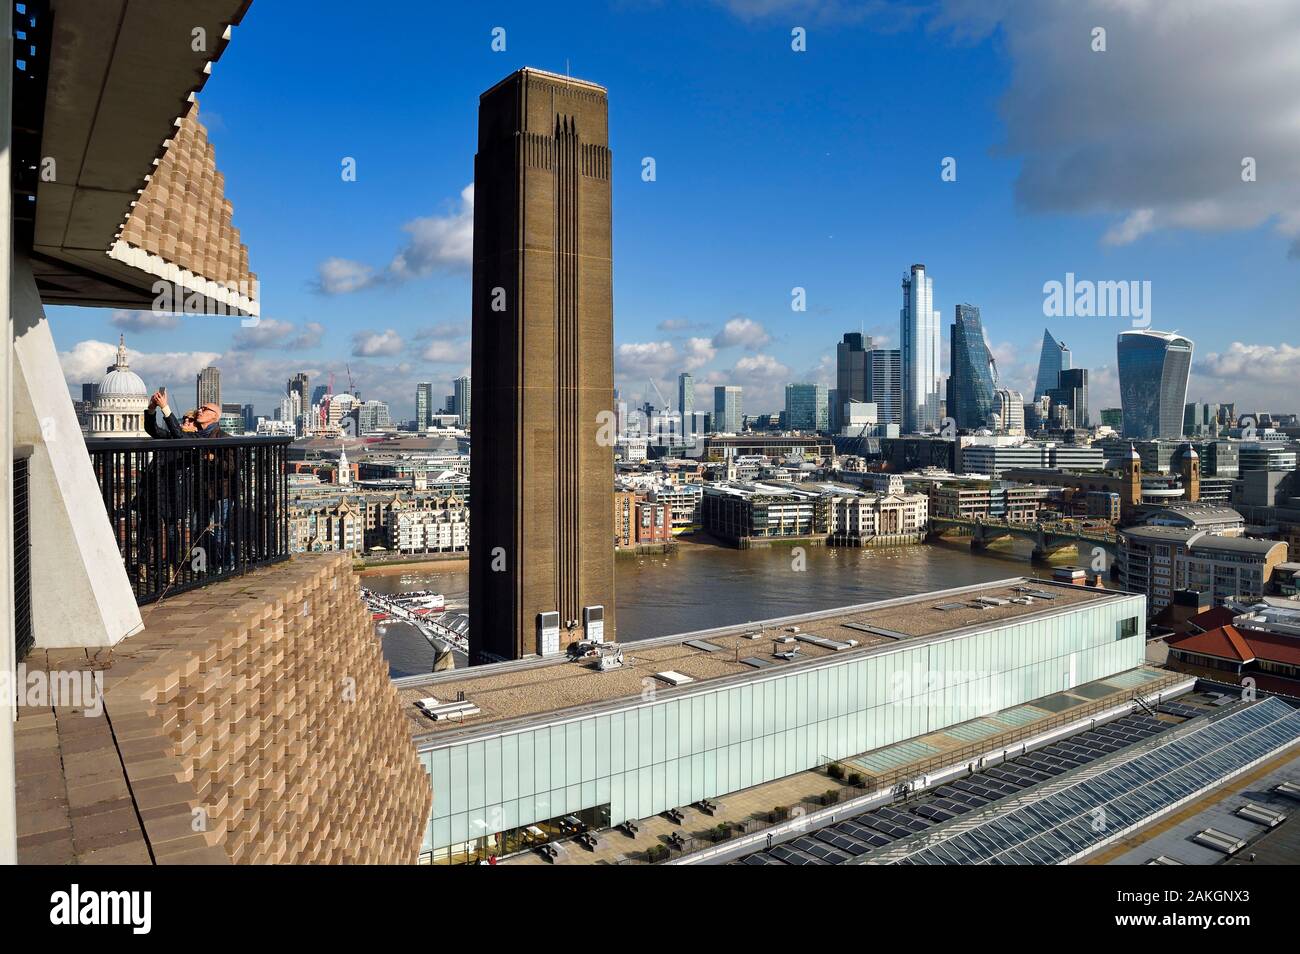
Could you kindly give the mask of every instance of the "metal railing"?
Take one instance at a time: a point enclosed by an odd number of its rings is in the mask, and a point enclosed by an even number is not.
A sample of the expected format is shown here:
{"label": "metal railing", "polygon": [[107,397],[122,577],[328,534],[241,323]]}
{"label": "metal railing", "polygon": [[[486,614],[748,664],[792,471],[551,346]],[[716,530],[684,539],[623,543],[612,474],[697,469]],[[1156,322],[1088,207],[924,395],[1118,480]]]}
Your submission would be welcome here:
{"label": "metal railing", "polygon": [[290,437],[226,437],[188,440],[94,439],[85,441],[125,567],[139,605],[243,573],[251,569],[289,558],[287,475],[285,464]]}
{"label": "metal railing", "polygon": [[12,480],[12,506],[13,582],[15,638],[15,662],[22,661],[34,645],[34,633],[31,608],[31,555],[29,473],[30,446],[24,445],[14,449]]}

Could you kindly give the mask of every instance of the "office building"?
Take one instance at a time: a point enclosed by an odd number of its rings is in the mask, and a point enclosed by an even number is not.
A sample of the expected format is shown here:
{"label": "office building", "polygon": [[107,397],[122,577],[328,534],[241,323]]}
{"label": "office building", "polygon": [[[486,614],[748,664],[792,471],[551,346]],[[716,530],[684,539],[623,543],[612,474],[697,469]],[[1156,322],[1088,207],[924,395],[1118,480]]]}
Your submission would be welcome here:
{"label": "office building", "polygon": [[1041,350],[1039,365],[1033,397],[1035,401],[1048,394],[1050,390],[1058,386],[1060,372],[1072,368],[1071,351],[1045,328]]}
{"label": "office building", "polygon": [[1058,376],[1058,385],[1048,390],[1047,394],[1051,403],[1050,412],[1051,424],[1067,429],[1077,428],[1081,429],[1089,426],[1088,397],[1088,373],[1086,369],[1073,368],[1062,370]]}
{"label": "office building", "polygon": [[1183,432],[1185,436],[1200,437],[1217,435],[1219,431],[1220,406],[1215,403],[1206,403],[1192,402],[1185,405]]}
{"label": "office building", "polygon": [[357,409],[359,432],[364,434],[385,430],[392,426],[389,408],[385,402],[374,400],[369,400],[360,404]]}
{"label": "office building", "polygon": [[836,346],[836,385],[829,395],[830,410],[829,421],[831,428],[838,431],[843,425],[843,408],[846,403],[867,401],[867,357],[871,339],[860,333],[845,333],[841,341]]}
{"label": "office building", "polygon": [[232,436],[241,435],[245,430],[245,417],[243,405],[235,403],[224,403],[221,407],[221,412],[218,425],[221,430]]}
{"label": "office building", "polygon": [[950,331],[950,350],[951,372],[948,380],[947,415],[953,418],[958,428],[971,431],[992,426],[994,407],[994,371],[993,359],[986,342],[978,307],[968,304],[958,304]]}
{"label": "office building", "polygon": [[454,411],[457,415],[459,426],[463,429],[471,428],[471,378],[462,376],[455,379],[453,383],[454,387]]}
{"label": "office building", "polygon": [[682,434],[688,436],[697,433],[699,429],[696,425],[694,417],[695,413],[695,397],[693,376],[688,372],[684,372],[678,375],[678,408],[682,421]]}
{"label": "office building", "polygon": [[286,393],[296,392],[299,397],[299,404],[303,414],[309,413],[311,405],[311,394],[309,382],[309,375],[305,372],[298,372],[286,383]]}
{"label": "office building", "polygon": [[940,314],[933,307],[932,279],[927,275],[923,264],[914,264],[902,282],[903,306],[900,312],[901,366],[903,404],[901,421],[903,430],[908,433],[936,432],[941,424],[940,406],[942,399],[940,388],[941,365]]}
{"label": "office building", "polygon": [[901,425],[902,401],[901,378],[901,353],[899,349],[870,348],[866,357],[866,395],[863,401],[876,405],[878,423],[885,425]]}
{"label": "office building", "polygon": [[743,431],[743,411],[742,388],[738,386],[714,386],[714,405],[711,426],[714,433],[739,434]]}
{"label": "office building", "polygon": [[1118,432],[1122,432],[1123,426],[1123,413],[1121,408],[1104,408],[1099,413],[1100,421],[1101,425],[1109,427]]}
{"label": "office building", "polygon": [[827,389],[824,385],[816,384],[797,383],[787,385],[785,389],[786,429],[825,433],[829,430]]}
{"label": "office building", "polygon": [[1283,445],[1270,444],[1261,442],[1248,442],[1239,445],[1239,473],[1244,474],[1251,471],[1263,471],[1286,472],[1297,470],[1297,453]]}
{"label": "office building", "polygon": [[1175,334],[1149,330],[1129,330],[1119,334],[1117,345],[1118,369],[1124,428],[1123,437],[1136,439],[1177,438],[1182,435],[1185,400],[1194,346],[1189,339]]}
{"label": "office building", "polygon": [[417,430],[422,431],[430,425],[434,411],[433,396],[433,385],[429,382],[422,382],[417,384],[416,397],[416,414],[415,418]]}
{"label": "office building", "polygon": [[1028,468],[1060,469],[1074,472],[1103,470],[1106,464],[1105,455],[1100,448],[1051,442],[999,443],[997,439],[964,437],[960,439],[959,468],[962,473],[1000,477],[1010,470]]}
{"label": "office building", "polygon": [[997,433],[1015,436],[1026,434],[1024,406],[1022,392],[1000,387],[994,394],[994,413],[997,419]]}
{"label": "office building", "polygon": [[1229,599],[1257,600],[1269,592],[1275,568],[1287,561],[1288,547],[1285,542],[1217,534],[1193,528],[1153,525],[1144,525],[1121,530],[1118,563],[1120,585],[1128,591],[1145,594],[1150,602],[1150,612],[1157,613],[1172,603],[1177,591],[1190,590],[1205,594],[1219,606]]}
{"label": "office building", "polygon": [[196,407],[200,407],[205,404],[212,403],[221,404],[220,372],[218,368],[209,366],[202,369],[198,374],[196,380]]}
{"label": "office building", "polygon": [[[475,168],[472,378],[479,382],[477,432],[488,437],[474,442],[471,476],[470,662],[559,654],[582,638],[615,637],[613,513],[609,501],[614,448],[598,440],[597,416],[613,407],[612,227],[607,93],[594,83],[524,67],[481,95]],[[470,425],[470,377],[456,380],[457,409],[462,426]]]}

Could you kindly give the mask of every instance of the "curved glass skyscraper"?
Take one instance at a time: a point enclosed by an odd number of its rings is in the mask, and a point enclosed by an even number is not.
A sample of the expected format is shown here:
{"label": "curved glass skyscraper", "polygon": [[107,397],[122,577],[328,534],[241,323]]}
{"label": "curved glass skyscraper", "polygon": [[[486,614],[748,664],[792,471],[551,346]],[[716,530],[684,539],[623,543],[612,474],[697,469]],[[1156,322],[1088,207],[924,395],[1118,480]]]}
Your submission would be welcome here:
{"label": "curved glass skyscraper", "polygon": [[1120,392],[1123,414],[1123,437],[1136,439],[1177,438],[1182,435],[1183,414],[1194,344],[1189,339],[1175,334],[1149,330],[1129,330],[1118,335],[1117,352]]}
{"label": "curved glass skyscraper", "polygon": [[953,417],[958,428],[972,430],[992,426],[994,409],[994,389],[993,360],[985,340],[979,308],[968,304],[958,304],[956,308],[950,338],[951,371],[948,392],[948,414]]}

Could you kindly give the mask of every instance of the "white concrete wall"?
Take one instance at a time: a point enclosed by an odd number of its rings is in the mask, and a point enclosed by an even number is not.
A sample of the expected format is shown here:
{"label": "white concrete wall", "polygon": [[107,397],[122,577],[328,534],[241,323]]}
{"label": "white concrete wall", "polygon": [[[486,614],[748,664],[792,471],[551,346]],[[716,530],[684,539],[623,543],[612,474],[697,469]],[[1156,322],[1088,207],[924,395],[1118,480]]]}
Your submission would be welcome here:
{"label": "white concrete wall", "polygon": [[113,645],[142,628],[142,622],[83,438],[29,263],[24,255],[15,253],[11,280],[13,376],[12,383],[13,442],[34,447],[30,461],[32,614],[37,648],[101,647]]}
{"label": "white concrete wall", "polygon": [[[12,509],[13,438],[12,417],[12,312],[10,296],[12,249],[12,208],[10,148],[13,61],[12,4],[5,4],[0,11],[0,182],[6,185],[0,192],[0,312],[3,316],[3,327],[0,331],[0,673],[11,685],[15,668],[15,622],[13,562],[10,556],[13,544]],[[17,859],[16,832],[16,784],[14,738],[15,710],[11,693],[0,693],[0,864],[15,864]]]}

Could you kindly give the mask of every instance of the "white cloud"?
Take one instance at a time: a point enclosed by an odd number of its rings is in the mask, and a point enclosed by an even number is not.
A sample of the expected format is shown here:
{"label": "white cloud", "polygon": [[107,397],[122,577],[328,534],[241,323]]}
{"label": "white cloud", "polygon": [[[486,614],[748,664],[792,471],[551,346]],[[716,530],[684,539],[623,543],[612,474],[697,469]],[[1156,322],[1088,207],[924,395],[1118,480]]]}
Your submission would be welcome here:
{"label": "white cloud", "polygon": [[[219,352],[169,352],[149,353],[127,348],[129,367],[143,379],[150,392],[159,385],[183,382],[191,387],[200,369],[215,363],[220,356]],[[118,344],[91,339],[77,342],[70,351],[60,352],[59,359],[67,382],[75,387],[84,382],[97,383],[115,361]]]}
{"label": "white cloud", "polygon": [[[1300,110],[1294,92],[1300,85],[1300,5],[1291,0],[1256,0],[1248,5],[1212,0],[1073,0],[1069,3],[1045,3],[1036,0],[945,0],[942,12],[929,23],[963,41],[987,37],[995,28],[1012,62],[1011,82],[1000,106],[1007,133],[1000,152],[1022,161],[1016,188],[1017,202],[1029,212],[1104,215],[1113,219],[1102,240],[1107,245],[1124,245],[1162,228],[1209,231],[1251,229],[1270,222],[1300,256]],[[1092,30],[1099,25],[1107,29],[1105,52],[1092,51]],[[1242,181],[1243,161],[1249,157],[1256,163],[1256,182]]]}
{"label": "white cloud", "polygon": [[174,314],[157,312],[146,310],[123,310],[119,309],[113,311],[110,321],[113,326],[127,331],[140,332],[156,330],[172,330],[180,326],[180,317]]}
{"label": "white cloud", "polygon": [[1120,246],[1130,244],[1153,230],[1155,226],[1155,213],[1153,209],[1147,208],[1141,208],[1133,211],[1120,222],[1112,225],[1102,237],[1102,244],[1112,246]]}
{"label": "white cloud", "polygon": [[469,342],[463,339],[458,340],[430,340],[421,353],[423,360],[435,363],[465,363],[470,361],[471,353]]}
{"label": "white cloud", "polygon": [[743,389],[742,400],[746,415],[779,411],[784,408],[784,386],[791,381],[791,372],[789,368],[770,355],[765,354],[743,355],[731,370],[715,370],[708,373],[705,381],[710,385],[740,385]]}
{"label": "white cloud", "polygon": [[401,353],[404,347],[404,341],[394,329],[387,329],[381,332],[366,330],[359,331],[353,334],[352,355],[360,357],[393,356]]}
{"label": "white cloud", "polygon": [[1282,385],[1293,388],[1300,379],[1300,347],[1284,343],[1277,345],[1255,345],[1234,341],[1225,352],[1211,353],[1197,363],[1196,370],[1202,376],[1231,381],[1242,379],[1249,379],[1257,382]]}
{"label": "white cloud", "polygon": [[669,341],[626,343],[617,345],[615,349],[615,372],[635,380],[642,381],[647,378],[664,379],[674,373],[681,363],[681,358],[674,344]]}
{"label": "white cloud", "polygon": [[251,351],[263,349],[293,350],[297,351],[310,350],[318,345],[324,333],[324,326],[316,322],[308,322],[300,328],[292,323],[276,319],[261,318],[256,325],[238,328],[233,337],[231,348],[236,351]]}
{"label": "white cloud", "polygon": [[332,257],[322,261],[318,267],[318,289],[328,295],[346,294],[368,287],[376,281],[374,269],[365,264],[337,257]]}
{"label": "white cloud", "polygon": [[770,343],[772,339],[762,324],[742,315],[737,315],[726,322],[722,330],[714,336],[712,344],[717,349],[737,346],[752,350],[757,350]]}
{"label": "white cloud", "polygon": [[427,276],[437,269],[459,270],[472,265],[473,235],[474,185],[470,183],[461,192],[459,209],[448,215],[417,218],[401,227],[411,236],[409,244],[396,255],[389,267],[389,274],[402,279]]}
{"label": "white cloud", "polygon": [[401,228],[409,237],[406,245],[397,252],[386,268],[380,270],[361,262],[335,257],[324,260],[318,267],[317,290],[330,295],[345,294],[385,284],[391,284],[428,276],[436,271],[461,271],[471,266],[473,251],[473,228],[474,184],[470,183],[461,192],[458,206],[446,215],[434,215],[416,218],[405,223]]}

